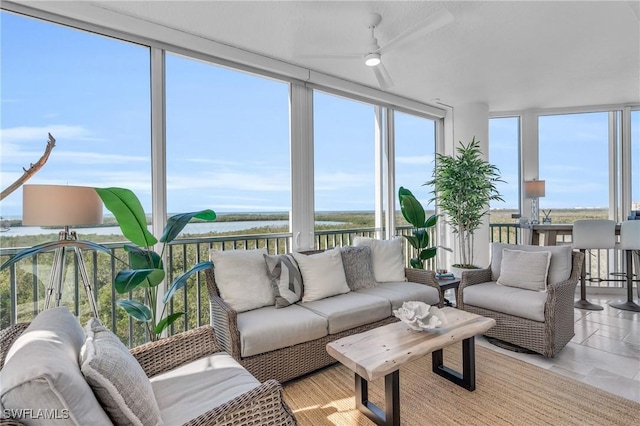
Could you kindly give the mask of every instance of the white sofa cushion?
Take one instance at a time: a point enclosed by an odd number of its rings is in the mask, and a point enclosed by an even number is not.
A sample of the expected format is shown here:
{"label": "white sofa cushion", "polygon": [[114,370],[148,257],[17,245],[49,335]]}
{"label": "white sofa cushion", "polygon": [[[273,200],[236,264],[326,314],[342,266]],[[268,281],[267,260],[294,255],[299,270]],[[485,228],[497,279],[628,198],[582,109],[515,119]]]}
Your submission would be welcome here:
{"label": "white sofa cushion", "polygon": [[405,301],[420,301],[432,305],[438,305],[439,301],[439,291],[433,287],[427,285],[416,283],[415,282],[396,282],[380,283],[377,287],[361,289],[355,292],[370,295],[387,299],[391,304],[391,310],[400,308]]}
{"label": "white sofa cushion", "polygon": [[307,303],[300,303],[301,306],[327,319],[329,334],[333,334],[359,326],[380,320],[391,316],[391,308],[390,303],[387,299],[369,295],[351,292]]}
{"label": "white sofa cushion", "polygon": [[530,252],[519,250],[515,250],[503,249],[501,265],[501,271],[497,283],[501,285],[521,288],[534,291],[546,291],[547,279],[551,253],[548,251]]}
{"label": "white sofa cushion", "polygon": [[300,269],[303,280],[303,291],[302,302],[309,302],[340,294],[346,293],[350,291],[347,283],[340,250],[339,246],[321,253],[311,255],[307,255],[300,253],[292,253]]}
{"label": "white sofa cushion", "polygon": [[270,256],[264,255],[266,266],[275,300],[275,304],[276,308],[283,308],[295,303],[301,299],[303,289],[302,276],[296,261],[292,255],[288,254]]}
{"label": "white sofa cushion", "polygon": [[238,329],[240,333],[241,355],[244,357],[259,354],[313,340],[328,335],[328,324],[327,319],[308,310],[296,304],[280,309],[270,306],[238,314],[237,319]]}
{"label": "white sofa cushion", "polygon": [[268,254],[266,249],[258,249],[254,250],[231,250],[223,251],[211,250],[210,254],[214,267],[215,279],[222,299],[233,309],[238,312],[242,312],[274,304],[275,301],[270,281],[265,264],[264,255]]}
{"label": "white sofa cushion", "polygon": [[365,237],[356,236],[353,241],[354,246],[370,246],[372,251],[373,269],[375,278],[377,282],[396,282],[405,280],[404,265],[402,250],[402,238],[396,237],[389,240],[382,240]]}
{"label": "white sofa cushion", "polygon": [[544,322],[544,311],[548,293],[528,290],[515,287],[507,287],[499,285],[495,282],[488,282],[465,287],[463,294],[463,300],[465,305],[470,305],[478,307],[540,322]]}
{"label": "white sofa cushion", "polygon": [[137,361],[117,336],[101,324],[97,318],[91,318],[85,328],[86,338],[80,354],[81,370],[97,398],[115,425],[158,425],[162,424],[159,408],[155,399],[150,382],[144,371]]}
{"label": "white sofa cushion", "polygon": [[502,249],[520,250],[532,252],[547,251],[551,252],[551,256],[547,279],[548,285],[565,281],[570,277],[572,268],[572,250],[571,246],[544,246],[522,245],[517,245],[501,243],[492,243],[491,248],[491,263],[492,281],[497,281],[500,275],[500,269],[502,258]]}
{"label": "white sofa cushion", "polygon": [[[62,417],[68,414],[68,419],[61,419],[68,424],[83,425],[97,424],[104,425],[111,424],[110,419],[100,405],[81,372],[78,362],[79,353],[85,338],[84,332],[77,318],[64,306],[45,310],[38,314],[30,325],[14,343],[7,354],[4,366],[0,372],[0,398],[5,409],[31,409],[34,413],[41,409],[55,410]],[[26,419],[30,425],[50,425],[53,420],[43,418]]]}
{"label": "white sofa cushion", "polygon": [[218,353],[211,356],[193,361],[170,371],[158,375],[151,378],[151,385],[160,409],[162,419],[166,425],[181,425],[212,409],[217,407],[260,385],[256,379],[236,361],[226,353]]}
{"label": "white sofa cushion", "polygon": [[373,270],[372,254],[370,246],[345,246],[341,248],[342,261],[348,286],[353,291],[362,288],[368,288],[377,286]]}

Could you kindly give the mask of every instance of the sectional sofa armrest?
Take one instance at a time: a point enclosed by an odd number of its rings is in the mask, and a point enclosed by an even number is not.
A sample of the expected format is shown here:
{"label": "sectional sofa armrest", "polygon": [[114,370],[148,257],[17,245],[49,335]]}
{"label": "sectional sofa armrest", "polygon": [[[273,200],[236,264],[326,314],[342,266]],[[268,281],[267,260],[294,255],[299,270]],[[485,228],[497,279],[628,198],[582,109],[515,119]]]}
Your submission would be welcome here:
{"label": "sectional sofa armrest", "polygon": [[458,289],[456,303],[456,307],[459,309],[464,309],[463,297],[464,293],[464,289],[469,286],[491,281],[491,271],[490,267],[485,269],[469,270],[463,272],[460,283]]}
{"label": "sectional sofa armrest", "polygon": [[228,305],[224,301],[220,296],[215,280],[214,268],[205,269],[205,275],[209,294],[211,323],[215,330],[217,340],[223,349],[237,360],[241,360],[240,334],[237,323],[237,312]]}
{"label": "sectional sofa armrest", "polygon": [[131,354],[135,357],[149,378],[175,368],[181,365],[210,355],[214,353],[224,351],[217,342],[213,328],[210,326],[203,326],[198,328],[177,334],[154,342],[150,342],[134,348],[130,350]]}
{"label": "sectional sofa armrest", "polygon": [[244,424],[260,424],[294,426],[298,424],[290,409],[284,401],[282,393],[282,386],[275,380],[267,380],[259,386],[203,414],[188,422],[183,426],[201,426],[205,425],[228,426]]}
{"label": "sectional sofa armrest", "polygon": [[420,269],[410,268],[405,268],[405,276],[409,282],[419,283],[433,287],[438,290],[439,294],[439,301],[438,306],[443,308],[444,304],[444,293],[437,282],[435,276],[435,272],[431,270]]}

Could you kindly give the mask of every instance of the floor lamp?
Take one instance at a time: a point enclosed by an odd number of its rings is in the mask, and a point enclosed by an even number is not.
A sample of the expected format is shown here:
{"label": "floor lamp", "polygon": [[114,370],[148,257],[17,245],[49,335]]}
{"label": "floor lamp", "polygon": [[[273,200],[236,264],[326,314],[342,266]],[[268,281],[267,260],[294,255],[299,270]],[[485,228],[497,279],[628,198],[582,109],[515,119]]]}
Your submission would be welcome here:
{"label": "floor lamp", "polygon": [[98,318],[98,311],[93,290],[89,279],[81,249],[83,241],[77,239],[76,231],[70,231],[69,227],[76,226],[96,225],[102,223],[102,202],[94,189],[89,187],[54,185],[23,185],[23,226],[40,226],[61,227],[65,228],[59,234],[59,242],[66,243],[55,249],[50,278],[46,293],[45,309],[49,308],[52,296],[55,296],[55,306],[60,306],[65,272],[66,253],[70,250],[74,255],[93,315]]}

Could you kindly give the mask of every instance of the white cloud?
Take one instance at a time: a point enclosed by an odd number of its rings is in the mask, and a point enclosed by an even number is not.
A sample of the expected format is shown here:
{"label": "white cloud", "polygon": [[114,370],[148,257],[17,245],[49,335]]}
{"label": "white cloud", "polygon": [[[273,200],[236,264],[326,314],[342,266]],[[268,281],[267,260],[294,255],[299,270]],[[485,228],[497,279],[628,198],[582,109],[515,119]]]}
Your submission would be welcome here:
{"label": "white cloud", "polygon": [[373,184],[373,175],[361,174],[340,172],[336,173],[319,173],[315,178],[315,191],[334,191],[346,189],[364,187]]}
{"label": "white cloud", "polygon": [[0,129],[0,138],[3,144],[28,141],[41,141],[46,142],[48,138],[47,134],[51,133],[56,140],[68,139],[85,140],[92,140],[90,133],[87,129],[82,126],[70,125],[50,125],[52,126],[32,127],[25,126],[2,129]]}
{"label": "white cloud", "polygon": [[290,187],[290,179],[288,173],[280,172],[272,172],[268,174],[255,172],[224,172],[212,172],[198,173],[196,176],[192,175],[179,175],[171,174],[167,179],[167,186],[170,191],[186,189],[202,188],[204,189],[223,188],[227,190],[276,192],[289,191]]}

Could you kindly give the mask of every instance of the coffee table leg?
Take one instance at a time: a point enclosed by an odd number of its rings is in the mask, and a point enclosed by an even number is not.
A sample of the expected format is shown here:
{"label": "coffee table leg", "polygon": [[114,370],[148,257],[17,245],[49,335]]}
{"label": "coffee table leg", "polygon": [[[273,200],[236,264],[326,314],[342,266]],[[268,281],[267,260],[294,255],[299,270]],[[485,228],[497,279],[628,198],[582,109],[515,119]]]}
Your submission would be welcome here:
{"label": "coffee table leg", "polygon": [[371,420],[378,425],[383,426],[400,426],[399,389],[399,369],[385,376],[385,410],[384,412],[372,402],[368,400],[368,382],[356,373],[355,378],[356,408],[364,414]]}
{"label": "coffee table leg", "polygon": [[463,363],[463,370],[462,374],[448,367],[444,366],[443,351],[442,349],[432,352],[432,366],[433,372],[470,391],[475,390],[475,339],[473,336],[462,341]]}

